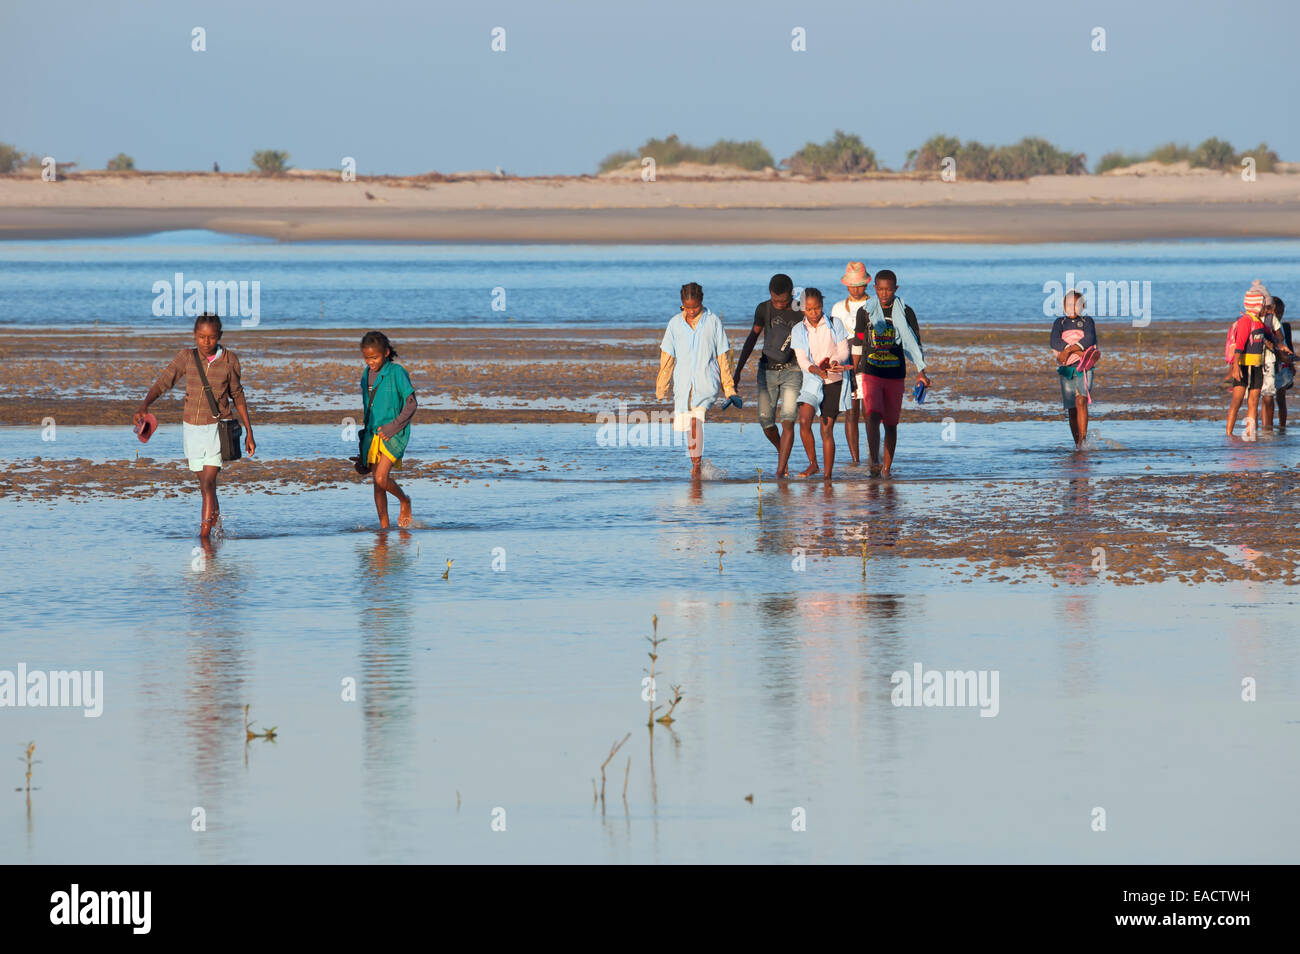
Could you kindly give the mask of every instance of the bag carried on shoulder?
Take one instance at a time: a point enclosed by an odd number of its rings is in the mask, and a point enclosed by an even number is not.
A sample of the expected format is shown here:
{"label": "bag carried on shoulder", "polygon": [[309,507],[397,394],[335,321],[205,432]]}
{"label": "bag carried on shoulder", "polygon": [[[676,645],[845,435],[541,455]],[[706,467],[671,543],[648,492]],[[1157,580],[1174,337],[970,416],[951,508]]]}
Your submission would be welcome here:
{"label": "bag carried on shoulder", "polygon": [[238,460],[242,455],[242,441],[243,435],[242,426],[238,420],[232,418],[220,419],[219,407],[207,378],[203,362],[197,349],[191,349],[195,363],[212,415],[216,422],[220,442],[221,456],[223,462]]}

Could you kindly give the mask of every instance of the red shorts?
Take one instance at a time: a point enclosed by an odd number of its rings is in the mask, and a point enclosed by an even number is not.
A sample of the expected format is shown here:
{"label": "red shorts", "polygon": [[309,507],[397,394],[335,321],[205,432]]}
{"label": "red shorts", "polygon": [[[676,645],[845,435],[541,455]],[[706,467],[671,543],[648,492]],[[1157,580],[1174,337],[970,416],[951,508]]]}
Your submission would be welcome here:
{"label": "red shorts", "polygon": [[869,374],[859,374],[859,390],[863,405],[863,415],[875,413],[881,415],[883,423],[888,426],[896,426],[899,422],[904,391],[906,383],[906,378],[884,378]]}

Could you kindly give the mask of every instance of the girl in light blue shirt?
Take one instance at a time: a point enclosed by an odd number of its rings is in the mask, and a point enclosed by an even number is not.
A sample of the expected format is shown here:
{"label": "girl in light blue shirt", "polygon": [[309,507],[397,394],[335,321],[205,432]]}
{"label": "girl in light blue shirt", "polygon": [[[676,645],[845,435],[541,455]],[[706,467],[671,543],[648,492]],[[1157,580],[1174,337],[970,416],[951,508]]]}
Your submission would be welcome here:
{"label": "girl in light blue shirt", "polygon": [[688,453],[692,462],[692,479],[699,479],[702,471],[702,429],[706,408],[723,395],[739,407],[741,399],[736,395],[729,356],[729,344],[720,319],[703,306],[703,289],[698,283],[689,283],[681,287],[682,310],[670,319],[661,344],[661,365],[656,385],[656,398],[664,400],[671,380],[674,403],[674,432],[688,432]]}

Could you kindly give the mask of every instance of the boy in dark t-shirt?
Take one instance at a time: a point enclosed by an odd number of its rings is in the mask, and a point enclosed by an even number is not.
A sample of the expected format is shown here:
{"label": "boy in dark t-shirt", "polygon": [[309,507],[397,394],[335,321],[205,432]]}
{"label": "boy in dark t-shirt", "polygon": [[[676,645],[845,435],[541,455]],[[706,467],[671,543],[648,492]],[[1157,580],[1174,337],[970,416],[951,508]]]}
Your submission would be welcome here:
{"label": "boy in dark t-shirt", "polygon": [[875,284],[877,298],[858,311],[851,350],[854,360],[867,428],[870,476],[891,477],[907,369],[906,362],[909,357],[916,367],[918,384],[930,385],[919,337],[913,330],[917,325],[915,313],[897,295],[897,278],[892,270],[884,269],[877,272]]}
{"label": "boy in dark t-shirt", "polygon": [[1087,436],[1090,397],[1093,374],[1092,369],[1078,370],[1084,354],[1089,348],[1098,346],[1094,320],[1083,314],[1085,300],[1078,291],[1072,290],[1066,293],[1063,302],[1064,314],[1055,319],[1051,334],[1050,347],[1058,363],[1058,370],[1063,406],[1067,414],[1076,450],[1082,450]]}
{"label": "boy in dark t-shirt", "polygon": [[[757,395],[758,419],[763,432],[778,452],[777,478],[788,477],[788,462],[793,447],[798,398],[802,385],[803,375],[790,344],[791,332],[804,318],[802,312],[793,308],[793,281],[788,275],[777,274],[769,281],[769,300],[759,304],[755,310],[753,327],[745,342],[736,367],[735,381],[741,381],[741,373],[761,333],[764,340],[757,373]],[[782,430],[776,429],[778,419]]]}

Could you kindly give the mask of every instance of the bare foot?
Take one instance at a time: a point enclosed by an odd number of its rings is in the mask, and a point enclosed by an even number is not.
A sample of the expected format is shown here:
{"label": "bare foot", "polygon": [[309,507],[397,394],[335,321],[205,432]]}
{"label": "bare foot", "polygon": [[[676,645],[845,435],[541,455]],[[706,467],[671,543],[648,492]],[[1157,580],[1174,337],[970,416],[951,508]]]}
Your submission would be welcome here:
{"label": "bare foot", "polygon": [[832,481],[832,474],[828,471],[823,478],[824,482],[828,483]]}
{"label": "bare foot", "polygon": [[784,479],[788,479],[789,475],[787,470],[778,470],[776,477],[779,480]]}
{"label": "bare foot", "polygon": [[409,495],[405,500],[401,501],[399,512],[398,526],[403,529],[408,528],[412,525],[412,512],[411,501]]}
{"label": "bare foot", "polygon": [[882,467],[878,464],[873,463],[869,465],[869,475],[874,478],[881,476]]}
{"label": "bare foot", "polygon": [[693,480],[700,480],[702,477],[702,459],[692,459],[691,478]]}
{"label": "bare foot", "polygon": [[797,475],[801,479],[807,479],[820,472],[820,468],[815,464],[813,464]]}
{"label": "bare foot", "polygon": [[891,470],[888,468],[882,468],[879,475],[883,479],[889,479],[891,476]]}

